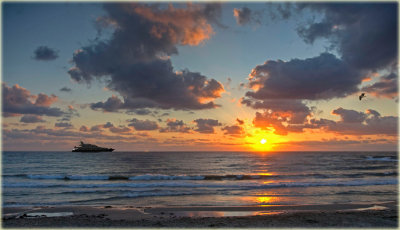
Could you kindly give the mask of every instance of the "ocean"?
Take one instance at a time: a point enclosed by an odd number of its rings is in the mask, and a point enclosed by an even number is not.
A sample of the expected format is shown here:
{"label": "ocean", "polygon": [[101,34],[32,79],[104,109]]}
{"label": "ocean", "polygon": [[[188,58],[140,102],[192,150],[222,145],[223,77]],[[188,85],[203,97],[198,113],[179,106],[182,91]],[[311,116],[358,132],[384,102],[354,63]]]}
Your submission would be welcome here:
{"label": "ocean", "polygon": [[6,152],[2,152],[2,197],[3,207],[29,206],[93,205],[136,206],[153,206],[242,206],[265,205],[339,204],[348,203],[368,203],[397,201],[398,189],[398,157],[396,152],[277,152],[265,153],[243,152],[129,152],[95,153],[53,152]]}

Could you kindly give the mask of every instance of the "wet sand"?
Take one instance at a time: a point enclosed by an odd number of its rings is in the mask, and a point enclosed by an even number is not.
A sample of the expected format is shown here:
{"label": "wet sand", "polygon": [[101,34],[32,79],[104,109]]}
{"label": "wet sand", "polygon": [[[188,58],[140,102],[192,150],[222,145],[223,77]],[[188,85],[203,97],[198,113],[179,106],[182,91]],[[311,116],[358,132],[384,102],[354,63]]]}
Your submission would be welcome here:
{"label": "wet sand", "polygon": [[261,206],[217,207],[144,207],[78,206],[44,207],[3,208],[2,227],[9,227],[116,227],[142,227],[157,228],[161,227],[184,228],[207,228],[214,227],[229,228],[238,227],[242,228],[251,227],[379,227],[398,228],[398,208],[396,202],[377,204],[348,204],[326,205],[301,205],[285,206],[281,205]]}

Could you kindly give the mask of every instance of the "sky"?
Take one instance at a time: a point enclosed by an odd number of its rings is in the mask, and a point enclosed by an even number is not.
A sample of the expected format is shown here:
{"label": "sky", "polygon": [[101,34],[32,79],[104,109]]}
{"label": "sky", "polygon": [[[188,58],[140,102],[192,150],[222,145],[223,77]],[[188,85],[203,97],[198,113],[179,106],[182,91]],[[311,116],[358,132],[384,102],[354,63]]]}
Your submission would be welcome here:
{"label": "sky", "polygon": [[[22,2],[18,3],[2,2],[2,148],[7,151],[69,151],[81,141],[113,148],[119,151],[397,151],[398,133],[398,59],[398,2],[374,3],[280,2],[168,3],[47,2],[37,3]],[[366,95],[360,100],[361,92]]]}

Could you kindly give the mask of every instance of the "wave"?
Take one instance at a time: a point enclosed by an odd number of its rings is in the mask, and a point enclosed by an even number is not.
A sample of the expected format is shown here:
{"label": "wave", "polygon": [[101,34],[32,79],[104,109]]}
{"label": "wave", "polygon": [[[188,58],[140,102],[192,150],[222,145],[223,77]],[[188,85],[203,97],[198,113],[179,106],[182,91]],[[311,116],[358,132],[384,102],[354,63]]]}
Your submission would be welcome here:
{"label": "wave", "polygon": [[308,187],[331,186],[359,186],[382,185],[393,185],[398,184],[397,179],[388,179],[386,180],[363,180],[341,181],[329,181],[307,182],[281,182],[264,184],[262,183],[229,183],[231,184],[223,183],[224,184],[216,183],[201,183],[179,182],[169,182],[147,183],[117,183],[95,184],[71,184],[51,183],[29,182],[16,182],[18,183],[3,182],[3,188],[39,188],[50,187],[73,188],[108,188],[112,187],[129,188],[163,188],[167,187],[178,188],[236,188],[245,190],[248,189],[256,189],[288,187]]}
{"label": "wave", "polygon": [[31,179],[46,180],[123,180],[140,181],[163,180],[244,180],[263,179],[267,178],[274,177],[273,175],[172,175],[152,174],[138,175],[132,176],[110,175],[47,175],[39,174],[35,175],[29,174],[19,174],[15,175],[2,175],[8,177],[23,177]]}
{"label": "wave", "polygon": [[137,175],[133,176],[113,175],[65,175],[57,174],[53,175],[39,174],[27,174],[7,175],[3,175],[3,177],[19,177],[28,178],[34,180],[82,180],[113,181],[159,181],[170,180],[174,181],[201,180],[217,181],[226,180],[255,180],[272,179],[295,178],[342,178],[359,178],[373,176],[380,177],[393,176],[397,176],[397,172],[387,172],[383,173],[358,173],[342,174],[344,173],[336,174],[320,174],[316,173],[304,174],[269,175],[259,175],[255,174],[243,175],[171,175],[153,174]]}
{"label": "wave", "polygon": [[366,160],[369,161],[398,161],[398,160],[391,157],[387,157],[375,156],[367,156]]}

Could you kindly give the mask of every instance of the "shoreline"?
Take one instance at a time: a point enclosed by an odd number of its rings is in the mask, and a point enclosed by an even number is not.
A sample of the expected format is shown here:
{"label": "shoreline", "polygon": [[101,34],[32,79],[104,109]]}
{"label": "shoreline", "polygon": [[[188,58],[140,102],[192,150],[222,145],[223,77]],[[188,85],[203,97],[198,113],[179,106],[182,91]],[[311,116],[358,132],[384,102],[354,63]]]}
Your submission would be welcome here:
{"label": "shoreline", "polygon": [[398,227],[398,207],[396,202],[386,202],[385,203],[359,204],[300,205],[241,206],[224,207],[210,206],[184,206],[154,207],[112,206],[64,206],[42,207],[4,207],[2,211],[2,227],[151,227],[194,228],[215,227],[339,227]]}

